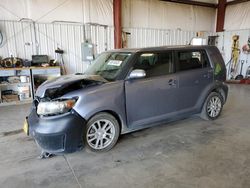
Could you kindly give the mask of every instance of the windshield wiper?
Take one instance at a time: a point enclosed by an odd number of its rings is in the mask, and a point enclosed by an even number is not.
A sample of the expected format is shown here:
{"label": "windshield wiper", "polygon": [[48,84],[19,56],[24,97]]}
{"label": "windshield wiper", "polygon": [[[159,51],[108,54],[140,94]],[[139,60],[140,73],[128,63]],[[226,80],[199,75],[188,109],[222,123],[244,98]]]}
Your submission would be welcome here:
{"label": "windshield wiper", "polygon": [[104,70],[96,71],[96,73],[107,72],[111,72],[119,70],[120,69],[111,69],[107,70]]}
{"label": "windshield wiper", "polygon": [[86,73],[75,73],[75,75],[84,75]]}

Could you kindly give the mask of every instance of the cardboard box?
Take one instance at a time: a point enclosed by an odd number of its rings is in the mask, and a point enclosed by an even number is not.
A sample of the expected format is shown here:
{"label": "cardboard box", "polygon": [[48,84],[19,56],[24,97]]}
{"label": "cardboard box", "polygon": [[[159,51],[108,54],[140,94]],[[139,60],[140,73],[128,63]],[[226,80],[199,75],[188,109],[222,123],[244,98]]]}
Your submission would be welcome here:
{"label": "cardboard box", "polygon": [[2,98],[3,102],[12,102],[19,101],[18,95],[12,94],[8,95],[2,95]]}

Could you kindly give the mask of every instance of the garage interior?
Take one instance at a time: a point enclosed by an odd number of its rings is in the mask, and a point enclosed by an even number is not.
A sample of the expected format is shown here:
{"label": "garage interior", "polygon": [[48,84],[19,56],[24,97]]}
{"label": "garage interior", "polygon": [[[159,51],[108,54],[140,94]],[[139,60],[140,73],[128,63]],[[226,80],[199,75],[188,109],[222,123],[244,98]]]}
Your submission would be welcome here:
{"label": "garage interior", "polygon": [[[10,1],[6,0],[0,0],[0,131],[0,187],[115,187],[170,187],[183,188],[189,187],[250,188],[250,129],[249,125],[250,99],[250,63],[250,0],[199,0],[195,1],[173,0],[59,0],[52,1],[42,0]],[[199,39],[204,44],[217,46],[223,56],[227,69],[227,81],[229,88],[229,93],[227,102],[220,117],[214,121],[205,121],[196,116],[186,119],[127,134],[120,137],[116,146],[111,150],[105,153],[94,153],[84,149],[74,153],[54,156],[43,160],[39,159],[40,151],[33,139],[24,134],[22,127],[25,118],[29,113],[32,100],[37,87],[45,80],[67,74],[83,73],[90,65],[93,59],[102,52],[113,49],[126,48],[134,48],[175,45],[189,45],[193,39]]]}

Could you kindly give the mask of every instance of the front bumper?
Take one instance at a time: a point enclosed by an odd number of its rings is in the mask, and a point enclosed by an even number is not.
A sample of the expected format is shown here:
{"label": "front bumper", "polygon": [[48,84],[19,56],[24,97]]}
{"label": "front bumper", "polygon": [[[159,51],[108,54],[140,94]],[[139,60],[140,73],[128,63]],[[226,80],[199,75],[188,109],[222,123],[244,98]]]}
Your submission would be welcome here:
{"label": "front bumper", "polygon": [[32,110],[30,114],[27,118],[29,129],[28,131],[29,135],[33,137],[37,143],[41,148],[43,150],[50,153],[68,153],[76,151],[82,148],[83,144],[83,132],[86,121],[79,115],[73,109],[72,111],[62,115],[53,116],[49,117],[39,117],[36,112],[36,108],[32,108]]}

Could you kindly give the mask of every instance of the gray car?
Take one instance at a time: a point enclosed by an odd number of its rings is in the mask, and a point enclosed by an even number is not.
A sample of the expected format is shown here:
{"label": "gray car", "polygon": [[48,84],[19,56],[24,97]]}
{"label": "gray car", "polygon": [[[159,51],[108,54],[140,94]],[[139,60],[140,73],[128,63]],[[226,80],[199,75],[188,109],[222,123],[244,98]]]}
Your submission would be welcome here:
{"label": "gray car", "polygon": [[122,49],[105,52],[99,55],[87,71],[83,74],[69,75],[60,77],[43,83],[37,90],[30,114],[25,125],[25,129],[28,134],[34,138],[43,151],[51,153],[56,153],[73,152],[80,149],[85,145],[93,151],[108,151],[115,145],[118,139],[119,135],[127,133],[167,122],[184,118],[194,114],[199,114],[204,120],[213,120],[218,118],[226,101],[228,92],[228,88],[224,83],[226,76],[226,70],[224,62],[218,49],[212,46],[173,46],[171,47],[160,47],[136,49]]}

